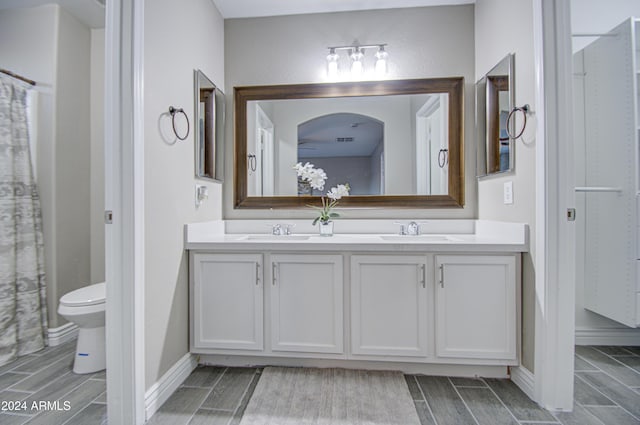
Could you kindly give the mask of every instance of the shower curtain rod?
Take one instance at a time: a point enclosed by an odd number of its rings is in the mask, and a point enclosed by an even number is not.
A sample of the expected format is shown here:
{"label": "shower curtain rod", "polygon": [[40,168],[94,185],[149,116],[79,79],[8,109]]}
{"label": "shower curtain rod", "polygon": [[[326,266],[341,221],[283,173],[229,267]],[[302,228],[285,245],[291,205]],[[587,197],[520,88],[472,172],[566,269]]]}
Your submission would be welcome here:
{"label": "shower curtain rod", "polygon": [[26,78],[7,70],[0,68],[0,72],[5,74],[34,86],[36,85],[36,82],[30,79]]}

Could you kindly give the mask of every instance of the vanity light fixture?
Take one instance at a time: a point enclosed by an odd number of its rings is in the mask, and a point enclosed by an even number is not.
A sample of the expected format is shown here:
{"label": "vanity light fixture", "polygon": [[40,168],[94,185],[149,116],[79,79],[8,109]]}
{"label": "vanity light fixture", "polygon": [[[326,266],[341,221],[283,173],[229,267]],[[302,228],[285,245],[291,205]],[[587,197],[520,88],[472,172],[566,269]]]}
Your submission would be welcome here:
{"label": "vanity light fixture", "polygon": [[327,77],[333,80],[337,79],[339,75],[339,63],[340,57],[338,53],[341,50],[348,51],[348,56],[351,62],[350,69],[351,78],[358,79],[362,77],[365,73],[364,63],[365,53],[366,49],[377,49],[375,56],[376,60],[375,67],[375,76],[379,78],[386,75],[388,67],[388,54],[385,49],[386,43],[382,44],[360,45],[357,44],[348,46],[338,46],[328,47],[330,53],[326,56],[327,64]]}

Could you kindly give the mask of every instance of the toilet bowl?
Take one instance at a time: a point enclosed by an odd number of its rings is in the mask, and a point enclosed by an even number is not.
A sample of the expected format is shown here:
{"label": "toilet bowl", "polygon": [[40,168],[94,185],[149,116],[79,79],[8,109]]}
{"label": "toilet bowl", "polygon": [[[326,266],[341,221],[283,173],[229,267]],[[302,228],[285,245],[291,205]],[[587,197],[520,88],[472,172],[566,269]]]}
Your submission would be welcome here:
{"label": "toilet bowl", "polygon": [[79,332],[73,369],[73,373],[82,374],[96,372],[106,368],[105,331],[105,313],[106,297],[105,282],[87,286],[68,293],[61,297],[57,313],[78,326]]}

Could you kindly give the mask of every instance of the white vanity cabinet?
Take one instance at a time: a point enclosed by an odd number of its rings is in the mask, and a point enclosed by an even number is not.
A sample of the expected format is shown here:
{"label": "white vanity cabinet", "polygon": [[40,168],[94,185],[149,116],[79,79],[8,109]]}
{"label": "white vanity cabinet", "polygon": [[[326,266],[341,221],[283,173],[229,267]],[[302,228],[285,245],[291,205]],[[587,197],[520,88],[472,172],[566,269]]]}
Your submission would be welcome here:
{"label": "white vanity cabinet", "polygon": [[270,259],[271,270],[270,307],[271,350],[275,353],[282,351],[287,352],[326,353],[343,354],[343,262],[342,255],[321,254],[271,254]]}
{"label": "white vanity cabinet", "polygon": [[203,349],[263,350],[263,256],[259,254],[238,253],[234,254],[204,253],[197,252],[190,255],[191,276],[190,281],[191,333],[191,352],[198,352]]}
{"label": "white vanity cabinet", "polygon": [[427,255],[352,255],[351,260],[351,303],[351,350],[354,355],[380,355],[416,357],[425,357],[427,353],[428,314],[427,303],[432,284],[427,285]]}
{"label": "white vanity cabinet", "polygon": [[517,359],[518,299],[517,275],[518,269],[515,255],[435,255],[435,343],[436,355],[441,358],[486,359],[497,359],[512,360]]}
{"label": "white vanity cabinet", "polygon": [[458,373],[462,376],[505,376],[506,367],[519,364],[520,252],[509,246],[504,250],[491,239],[471,242],[447,240],[441,243],[419,243],[417,238],[399,242],[368,236],[354,235],[312,239],[283,238],[272,243],[268,238],[252,241],[245,237],[208,245],[193,245],[190,251],[190,296],[191,352],[200,355],[205,363],[241,366],[251,364],[366,368],[389,368],[427,374]]}

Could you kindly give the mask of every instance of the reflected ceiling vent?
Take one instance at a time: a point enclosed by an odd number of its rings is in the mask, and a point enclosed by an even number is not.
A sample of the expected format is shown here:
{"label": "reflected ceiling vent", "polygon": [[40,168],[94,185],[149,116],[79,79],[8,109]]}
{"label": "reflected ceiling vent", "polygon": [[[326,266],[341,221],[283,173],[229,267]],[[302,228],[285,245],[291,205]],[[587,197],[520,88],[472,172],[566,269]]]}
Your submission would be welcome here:
{"label": "reflected ceiling vent", "polygon": [[340,143],[349,142],[354,142],[354,137],[337,137],[336,140],[336,142],[342,142]]}

